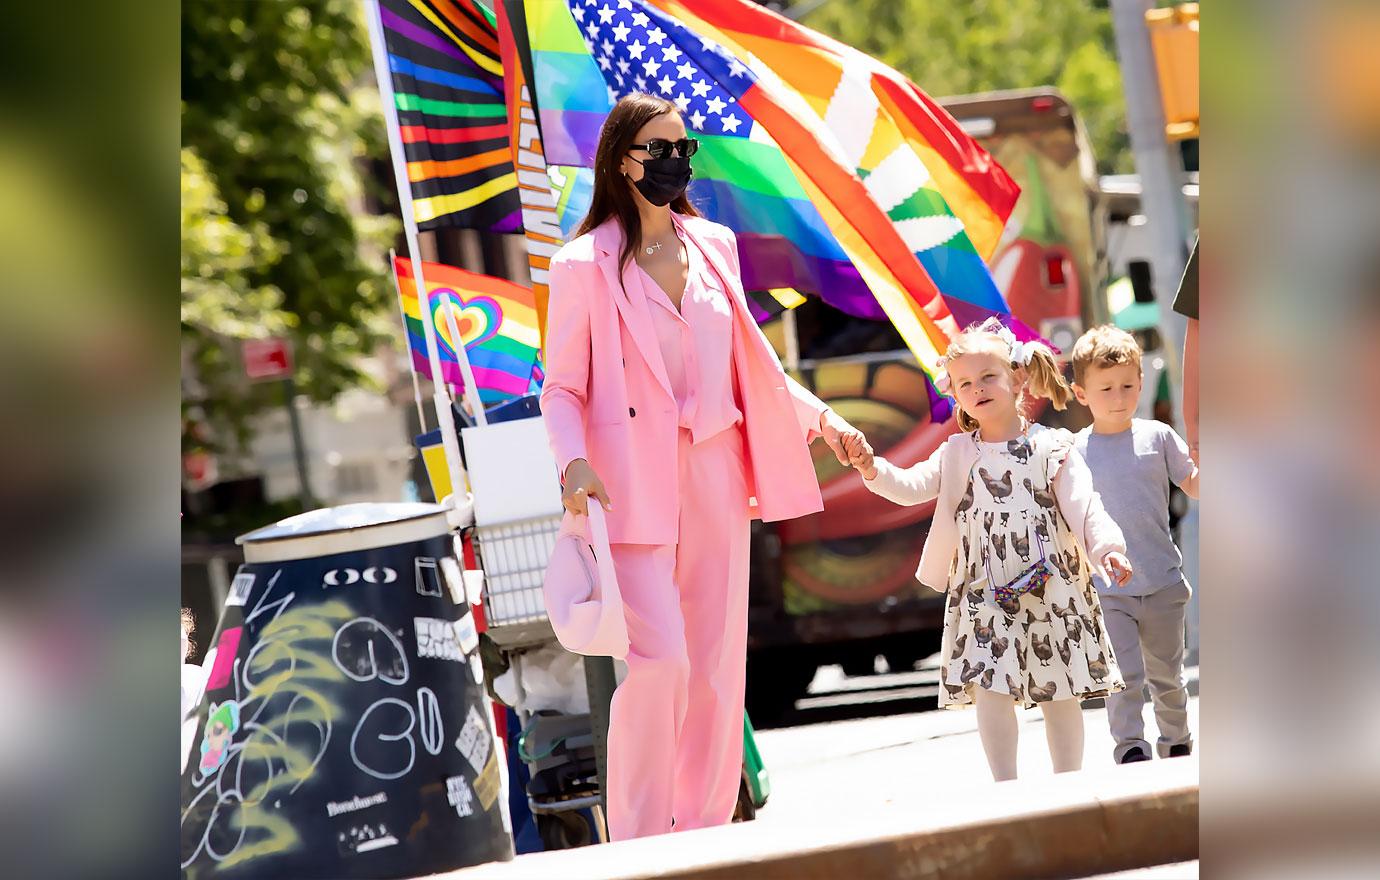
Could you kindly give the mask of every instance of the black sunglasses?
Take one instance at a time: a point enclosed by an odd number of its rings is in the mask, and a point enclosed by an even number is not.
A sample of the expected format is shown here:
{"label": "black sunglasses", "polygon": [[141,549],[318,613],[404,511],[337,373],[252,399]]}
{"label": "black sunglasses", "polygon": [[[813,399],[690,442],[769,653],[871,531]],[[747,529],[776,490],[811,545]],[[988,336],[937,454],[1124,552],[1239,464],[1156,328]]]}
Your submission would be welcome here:
{"label": "black sunglasses", "polygon": [[685,138],[674,142],[659,138],[654,138],[643,144],[631,144],[629,149],[642,149],[647,151],[653,159],[661,159],[670,156],[673,149],[683,158],[689,158],[697,152],[700,142],[694,138]]}

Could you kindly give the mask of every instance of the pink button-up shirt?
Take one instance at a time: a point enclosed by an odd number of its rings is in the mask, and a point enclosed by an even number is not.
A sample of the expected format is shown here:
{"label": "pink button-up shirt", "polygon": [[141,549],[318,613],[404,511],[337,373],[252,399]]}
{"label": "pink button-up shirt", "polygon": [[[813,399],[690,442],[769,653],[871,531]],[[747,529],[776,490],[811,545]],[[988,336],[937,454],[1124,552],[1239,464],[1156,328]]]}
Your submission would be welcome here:
{"label": "pink button-up shirt", "polygon": [[695,244],[685,239],[688,261],[687,281],[679,310],[652,277],[638,266],[636,274],[643,286],[669,381],[678,407],[680,427],[690,429],[693,443],[699,443],[741,422],[743,417],[735,398],[735,379],[732,358],[733,311],[722,285]]}

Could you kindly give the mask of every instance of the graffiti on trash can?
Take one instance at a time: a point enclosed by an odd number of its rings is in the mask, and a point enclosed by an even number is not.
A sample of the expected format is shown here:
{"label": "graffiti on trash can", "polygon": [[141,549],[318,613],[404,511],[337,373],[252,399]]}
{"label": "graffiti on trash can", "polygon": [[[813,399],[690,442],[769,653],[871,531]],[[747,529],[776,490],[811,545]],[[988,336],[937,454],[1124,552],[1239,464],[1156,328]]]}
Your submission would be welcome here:
{"label": "graffiti on trash can", "polygon": [[384,822],[377,823],[363,823],[351,827],[345,831],[339,832],[337,836],[340,855],[352,855],[396,845],[399,841],[388,829]]}
{"label": "graffiti on trash can", "polygon": [[370,617],[359,617],[342,626],[335,634],[332,646],[332,656],[338,668],[354,681],[365,682],[378,678],[389,684],[400,685],[407,683],[410,675],[406,653],[403,644],[384,624]]}
{"label": "graffiti on trash can", "polygon": [[289,850],[300,841],[291,823],[271,810],[312,777],[327,748],[339,709],[320,687],[345,680],[325,654],[339,624],[349,619],[349,608],[339,601],[290,608],[294,592],[270,601],[278,576],[277,572],[245,621],[246,629],[263,620],[256,643],[245,658],[232,660],[234,698],[220,702],[208,720],[205,747],[198,770],[192,784],[198,789],[182,813],[181,824],[201,823],[196,845],[184,855],[184,869],[204,853],[225,869],[261,855]]}
{"label": "graffiti on trash can", "polygon": [[[334,858],[360,858],[372,852],[424,868],[454,864],[457,852],[503,851],[501,817],[496,811],[501,782],[487,716],[473,704],[483,696],[462,665],[478,641],[474,618],[446,619],[455,607],[430,591],[414,595],[409,591],[380,604],[379,597],[415,559],[409,556],[384,566],[381,559],[363,557],[351,568],[339,560],[245,573],[241,583],[253,586],[226,614],[218,634],[215,685],[208,687],[195,743],[189,740],[183,775],[182,867],[188,880],[219,874],[252,862],[255,871],[283,871],[282,876],[338,877],[344,870]],[[443,828],[451,809],[473,829],[483,820],[499,837],[454,838]],[[435,574],[435,556],[426,556],[421,569]],[[451,741],[461,749],[463,760],[447,749]],[[419,839],[415,832],[420,820],[429,830]],[[411,617],[415,640],[405,630]]]}

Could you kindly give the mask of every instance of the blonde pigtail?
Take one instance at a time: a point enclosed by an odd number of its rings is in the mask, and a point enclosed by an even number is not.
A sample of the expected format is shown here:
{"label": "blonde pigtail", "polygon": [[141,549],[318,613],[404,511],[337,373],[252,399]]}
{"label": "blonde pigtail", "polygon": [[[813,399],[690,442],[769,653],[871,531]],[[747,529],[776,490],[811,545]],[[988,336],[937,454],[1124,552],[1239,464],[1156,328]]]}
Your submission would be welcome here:
{"label": "blonde pigtail", "polygon": [[1056,410],[1064,410],[1073,396],[1072,390],[1049,349],[1043,345],[1036,345],[1031,352],[1029,362],[1026,366],[1028,380],[1027,387],[1033,395],[1050,400]]}

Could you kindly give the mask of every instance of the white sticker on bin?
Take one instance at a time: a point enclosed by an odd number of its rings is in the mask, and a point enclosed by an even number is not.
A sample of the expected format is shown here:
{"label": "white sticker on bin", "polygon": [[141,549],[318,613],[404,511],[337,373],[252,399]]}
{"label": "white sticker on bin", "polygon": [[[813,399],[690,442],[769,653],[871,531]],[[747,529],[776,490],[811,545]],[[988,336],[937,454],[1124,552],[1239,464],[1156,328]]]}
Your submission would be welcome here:
{"label": "white sticker on bin", "polygon": [[451,598],[454,604],[463,604],[465,598],[463,577],[460,565],[455,557],[442,557],[439,561],[440,567]]}
{"label": "white sticker on bin", "polygon": [[463,653],[468,654],[478,646],[479,638],[473,613],[466,613],[454,622],[452,626]]}
{"label": "white sticker on bin", "polygon": [[236,574],[233,580],[225,601],[225,607],[246,605],[255,580],[255,574],[245,572]]}
{"label": "white sticker on bin", "polygon": [[473,606],[480,604],[483,596],[484,574],[482,570],[465,570],[463,574],[467,599],[468,603]]}
{"label": "white sticker on bin", "polygon": [[491,747],[491,737],[487,723],[472,704],[467,711],[466,720],[454,744],[456,749],[464,756],[476,773],[481,773],[486,769]]}

